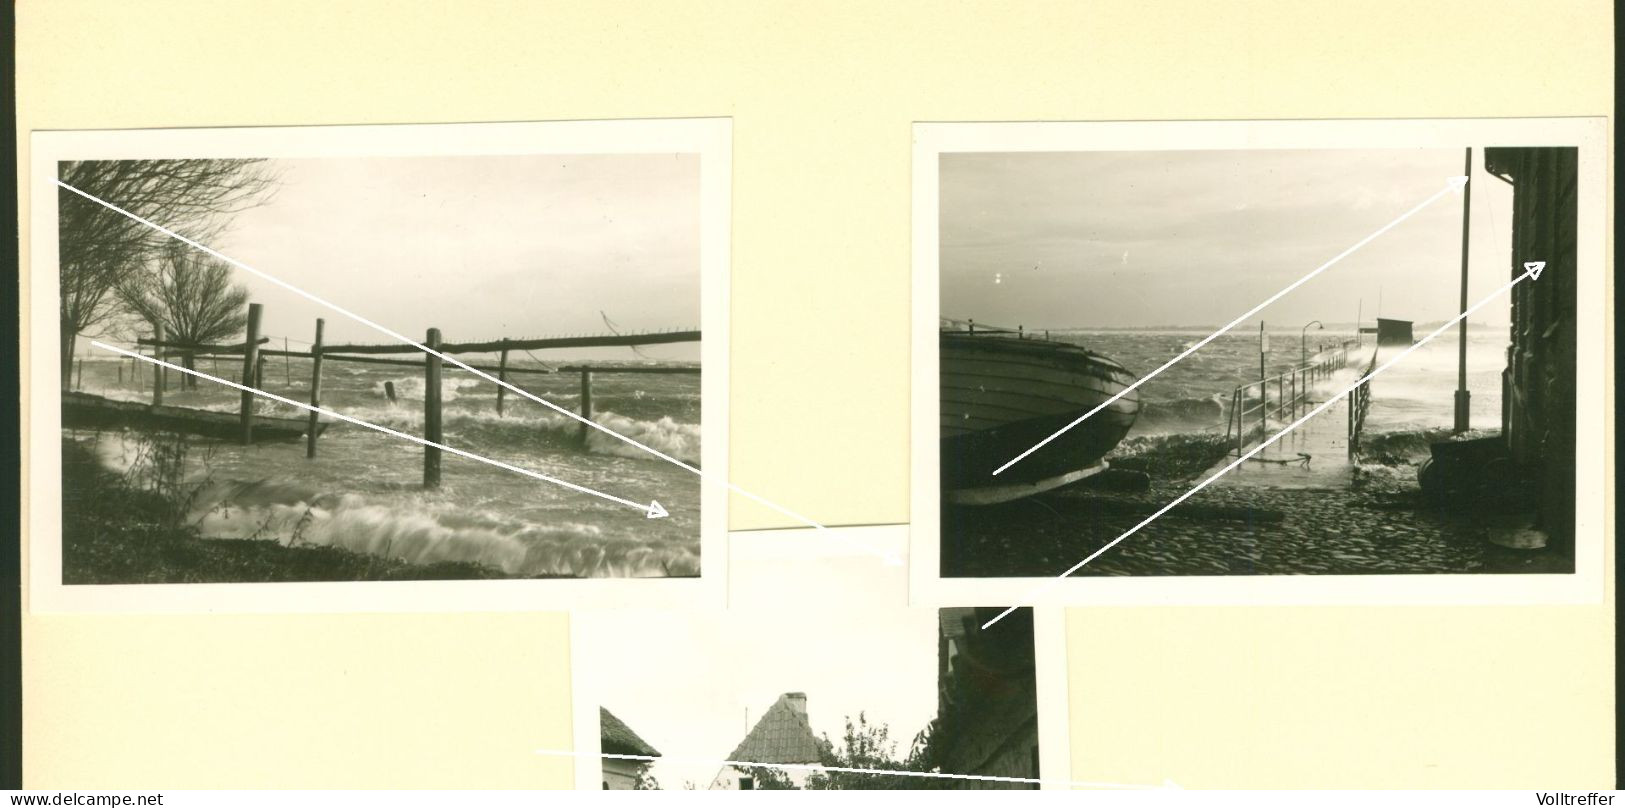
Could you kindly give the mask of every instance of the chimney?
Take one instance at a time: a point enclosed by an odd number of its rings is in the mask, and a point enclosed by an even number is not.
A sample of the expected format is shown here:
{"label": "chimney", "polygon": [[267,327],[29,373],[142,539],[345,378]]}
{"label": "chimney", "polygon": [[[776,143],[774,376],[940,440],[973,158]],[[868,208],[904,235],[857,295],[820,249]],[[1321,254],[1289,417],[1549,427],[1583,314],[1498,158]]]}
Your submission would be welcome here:
{"label": "chimney", "polygon": [[803,717],[807,716],[807,695],[803,692],[790,692],[785,694],[780,698],[785,701],[795,713]]}

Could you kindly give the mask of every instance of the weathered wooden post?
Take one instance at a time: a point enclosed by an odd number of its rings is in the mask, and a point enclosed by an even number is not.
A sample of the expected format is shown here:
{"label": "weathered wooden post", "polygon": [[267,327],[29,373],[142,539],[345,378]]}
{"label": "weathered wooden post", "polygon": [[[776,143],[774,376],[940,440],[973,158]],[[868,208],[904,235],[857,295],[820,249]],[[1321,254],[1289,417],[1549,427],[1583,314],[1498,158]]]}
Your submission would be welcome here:
{"label": "weathered wooden post", "polygon": [[[155,363],[153,367],[153,406],[161,406],[163,402],[163,367]],[[154,358],[162,360],[162,350],[161,345],[164,339],[164,329],[162,323],[154,324]]]}
{"label": "weathered wooden post", "polygon": [[[591,370],[584,367],[581,371],[581,417],[589,422],[593,418],[591,377]],[[589,427],[585,422],[579,425],[579,441],[584,448],[587,444],[589,432]]]}
{"label": "weathered wooden post", "polygon": [[387,399],[391,402],[395,402],[397,398],[394,382],[392,380],[388,381],[385,381],[384,386]]}
{"label": "weathered wooden post", "polygon": [[1267,381],[1261,381],[1258,383],[1260,394],[1260,435],[1263,436],[1267,430],[1268,420],[1268,410]]}
{"label": "weathered wooden post", "polygon": [[258,389],[265,391],[266,387],[264,378],[265,372],[266,358],[264,354],[259,354],[255,367],[255,381],[254,386]]}
{"label": "weathered wooden post", "polygon": [[1239,388],[1233,392],[1233,401],[1232,408],[1236,415],[1237,457],[1244,455],[1245,430],[1245,405],[1244,392]]}
{"label": "weathered wooden post", "polygon": [[284,336],[284,347],[283,356],[285,363],[285,381],[287,386],[291,388],[291,358],[289,354],[289,344],[287,338]]}
{"label": "weathered wooden post", "polygon": [[82,357],[77,360],[77,367],[75,389],[82,391],[83,389],[83,380],[84,358]]}
{"label": "weathered wooden post", "polygon": [[[315,336],[311,351],[313,361],[310,401],[312,407],[319,407],[322,363],[322,353],[324,322],[323,318],[317,318],[315,329]],[[309,413],[307,428],[307,458],[312,459],[316,456],[318,429],[318,414],[313,408]]]}
{"label": "weathered wooden post", "polygon": [[[259,363],[258,340],[262,309],[261,304],[251,303],[248,308],[246,328],[246,339],[244,347],[242,375],[245,384],[252,384],[248,380],[255,378],[255,372]],[[240,440],[244,446],[252,443],[254,393],[244,390],[241,395],[240,404]]]}
{"label": "weathered wooden post", "polygon": [[118,384],[122,387],[124,383],[124,374],[121,360],[118,365]]}
{"label": "weathered wooden post", "polygon": [[[500,354],[498,378],[500,382],[506,382],[506,371],[509,355],[509,350],[507,346],[508,339],[504,336],[501,340],[503,347]],[[497,392],[496,411],[499,417],[503,416],[506,388],[504,384],[499,384]]]}
{"label": "weathered wooden post", "polygon": [[[434,443],[442,443],[442,410],[441,371],[442,361],[437,354],[425,354],[425,391],[424,396],[425,414],[424,419],[425,439]],[[439,488],[441,481],[441,449],[426,445],[424,459],[424,487],[429,488]],[[425,345],[437,352],[441,344],[441,334],[438,328],[428,328]]]}

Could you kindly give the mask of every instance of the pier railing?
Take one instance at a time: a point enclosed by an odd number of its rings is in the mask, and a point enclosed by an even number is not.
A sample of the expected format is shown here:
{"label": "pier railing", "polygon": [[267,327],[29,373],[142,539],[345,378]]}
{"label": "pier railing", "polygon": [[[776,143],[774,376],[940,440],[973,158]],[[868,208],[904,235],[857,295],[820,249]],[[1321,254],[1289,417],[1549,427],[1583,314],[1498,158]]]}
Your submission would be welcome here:
{"label": "pier railing", "polygon": [[[260,347],[271,340],[259,332],[262,305],[249,304],[246,340],[236,344],[198,344],[165,340],[161,327],[149,338],[137,339],[138,348],[150,348],[155,357],[179,357],[191,365],[199,359],[241,358],[240,384],[264,390],[267,358],[283,357],[286,382],[292,386],[291,358],[311,359],[310,406],[319,407],[323,363],[348,362],[421,368],[425,382],[424,440],[443,443],[441,377],[443,370],[462,370],[458,366],[444,367],[443,359],[406,343],[323,345],[324,320],[315,320],[315,340],[308,351],[289,350],[286,337],[281,350]],[[445,342],[439,328],[429,328],[422,344],[444,355],[463,353],[498,353],[499,361],[496,366],[467,364],[472,368],[491,375],[504,383],[513,375],[567,372],[580,373],[580,442],[585,446],[593,417],[592,379],[595,374],[700,374],[700,367],[671,365],[658,366],[572,365],[559,368],[509,367],[509,352],[592,347],[628,347],[701,341],[700,330],[673,330],[632,333],[586,334],[462,343]],[[424,484],[427,488],[440,485],[440,449],[425,446]],[[243,393],[240,410],[242,443],[251,444],[254,424],[253,393]],[[154,365],[152,377],[152,404],[162,405],[164,390],[169,386],[166,368]],[[316,457],[317,413],[310,411],[306,457]],[[508,389],[505,384],[496,385],[496,415],[503,416]],[[423,359],[391,359],[380,355],[422,353]],[[140,385],[135,362],[132,358],[130,381]],[[385,382],[386,394],[394,401],[393,383]]]}
{"label": "pier railing", "polygon": [[1307,362],[1271,377],[1242,384],[1233,389],[1228,413],[1226,442],[1233,445],[1237,458],[1244,454],[1249,443],[1267,438],[1272,420],[1277,426],[1283,426],[1308,410],[1314,386],[1349,365],[1351,352],[1362,346],[1360,339],[1349,339],[1336,347],[1319,352]]}
{"label": "pier railing", "polygon": [[[1348,461],[1353,462],[1358,458],[1360,439],[1371,402],[1370,379],[1365,379],[1350,393],[1347,434]],[[1362,377],[1369,376],[1376,364],[1377,352],[1373,350],[1373,354],[1367,366],[1362,372]]]}

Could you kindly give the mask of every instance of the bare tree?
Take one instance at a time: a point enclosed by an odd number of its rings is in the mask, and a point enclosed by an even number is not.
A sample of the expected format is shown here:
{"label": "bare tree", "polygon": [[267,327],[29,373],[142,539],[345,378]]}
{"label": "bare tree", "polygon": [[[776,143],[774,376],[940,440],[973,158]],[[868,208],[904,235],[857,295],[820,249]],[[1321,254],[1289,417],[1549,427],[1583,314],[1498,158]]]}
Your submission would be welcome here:
{"label": "bare tree", "polygon": [[[262,160],[224,160],[64,161],[58,167],[61,182],[198,241],[207,241],[219,235],[235,213],[263,202],[275,179]],[[151,269],[169,237],[116,211],[64,189],[58,189],[61,359],[63,387],[67,386],[77,335],[108,325],[119,313],[120,295],[115,291],[130,275]]]}
{"label": "bare tree", "polygon": [[[167,341],[196,345],[224,340],[238,333],[244,326],[248,292],[244,286],[233,282],[231,265],[176,240],[163,245],[154,271],[127,274],[117,285],[117,295],[133,314],[150,325],[162,324]],[[195,370],[195,353],[186,350],[182,355],[184,367]],[[196,377],[187,375],[186,386],[196,389]]]}

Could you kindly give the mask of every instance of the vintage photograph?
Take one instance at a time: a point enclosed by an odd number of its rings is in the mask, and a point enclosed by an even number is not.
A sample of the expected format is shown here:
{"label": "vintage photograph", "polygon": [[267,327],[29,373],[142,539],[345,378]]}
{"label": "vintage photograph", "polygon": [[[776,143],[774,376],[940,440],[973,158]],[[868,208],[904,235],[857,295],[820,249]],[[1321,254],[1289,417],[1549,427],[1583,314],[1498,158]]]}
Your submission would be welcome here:
{"label": "vintage photograph", "polygon": [[[1038,686],[1033,609],[1020,609],[987,630],[980,627],[1001,609],[857,609],[793,603],[770,609],[737,609],[696,618],[693,614],[610,612],[575,615],[576,708],[593,713],[599,753],[578,760],[578,789],[780,790],[1037,788],[1040,775]],[[592,749],[592,738],[576,738],[577,754]],[[1044,716],[1065,732],[1065,714]],[[968,777],[915,776],[901,772],[961,775]]]}
{"label": "vintage photograph", "polygon": [[1579,148],[1479,144],[1428,148],[1284,148],[960,151],[940,153],[936,167],[936,331],[931,359],[935,373],[937,574],[945,578],[1035,578],[1069,576],[1170,576],[1568,574],[1576,570]]}
{"label": "vintage photograph", "polygon": [[682,150],[625,152],[614,144],[605,152],[477,153],[59,160],[54,175],[58,300],[61,485],[60,577],[63,585],[558,579],[696,579],[702,572],[702,481],[710,402],[703,387],[703,218],[702,154]]}

